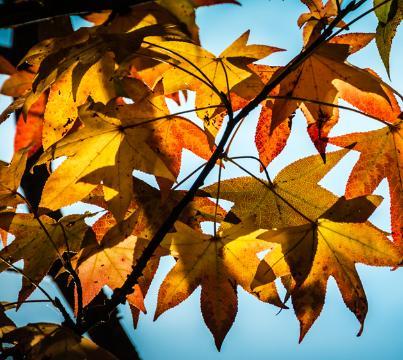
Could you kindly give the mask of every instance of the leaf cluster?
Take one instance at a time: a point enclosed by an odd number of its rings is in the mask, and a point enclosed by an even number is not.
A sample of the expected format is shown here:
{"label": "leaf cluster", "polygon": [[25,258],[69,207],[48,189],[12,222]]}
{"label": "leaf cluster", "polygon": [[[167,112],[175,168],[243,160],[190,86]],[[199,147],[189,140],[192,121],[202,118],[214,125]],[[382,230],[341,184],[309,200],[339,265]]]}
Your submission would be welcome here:
{"label": "leaf cluster", "polygon": [[[402,15],[402,0],[374,1],[374,10],[379,20],[376,34],[356,33],[338,34],[349,26],[343,20],[344,15],[357,13],[362,2],[302,0],[309,10],[298,19],[304,40],[300,57],[283,67],[255,64],[282,48],[248,44],[249,31],[243,34],[217,56],[200,46],[194,11],[197,7],[237,1],[160,0],[137,5],[123,11],[105,11],[84,16],[95,25],[61,37],[46,39],[31,48],[16,68],[1,57],[0,70],[9,76],[2,86],[1,93],[16,98],[0,117],[3,122],[11,112],[19,111],[12,163],[0,163],[0,233],[4,246],[0,252],[0,272],[12,268],[24,277],[16,306],[24,304],[36,287],[66,316],[63,325],[39,323],[17,328],[4,312],[13,306],[3,305],[0,318],[2,344],[13,344],[3,353],[17,357],[44,358],[66,356],[73,358],[114,358],[81,335],[95,323],[93,300],[106,285],[115,291],[109,306],[115,306],[123,299],[129,303],[136,327],[140,312],[146,312],[144,301],[162,256],[172,256],[176,261],[159,288],[155,319],[187,299],[200,285],[201,289],[201,312],[219,350],[235,319],[239,286],[261,301],[286,310],[289,298],[300,324],[300,342],[318,317],[324,305],[328,278],[334,277],[347,307],[356,315],[362,329],[369,306],[355,264],[398,268],[402,261],[403,190],[402,115],[397,92],[370,69],[362,69],[348,62],[348,57],[364,48],[375,38],[388,73],[391,42]],[[296,110],[301,110],[307,121],[307,131],[318,153],[289,164],[272,180],[266,169],[288,143]],[[261,109],[254,139],[259,157],[253,157],[265,178],[257,177],[239,163],[242,153],[230,145],[246,118],[236,115],[239,110],[249,113],[251,107]],[[59,300],[51,298],[39,285],[56,261],[62,264],[59,276],[67,274],[75,290],[75,320],[70,319]],[[47,164],[49,172],[38,209],[32,206],[19,189],[27,161],[35,155],[39,157],[34,166]],[[349,151],[358,151],[361,156],[350,173],[344,196],[338,197],[318,184]],[[357,112],[382,124],[381,129],[330,137],[331,129],[339,122],[341,108]],[[383,199],[372,193],[385,177],[389,185],[392,235],[380,230],[368,220]],[[99,212],[65,216],[55,221],[51,213],[78,202],[99,206]],[[206,162],[192,171],[182,168],[182,152],[186,149]],[[250,176],[220,180],[230,162]],[[198,189],[213,168],[219,172],[218,182]],[[194,93],[195,109],[173,112],[173,102],[185,106]],[[177,189],[201,170],[190,191]],[[140,179],[139,171],[155,177],[158,188]],[[213,234],[203,232],[204,222],[213,222]],[[287,293],[283,300],[276,290],[281,282]],[[221,208],[221,199],[233,202],[230,209]],[[328,152],[327,144],[338,145],[342,150]],[[28,206],[28,214],[21,211],[20,203]],[[22,270],[13,265],[23,259]],[[56,159],[63,160],[57,168],[53,166]],[[186,173],[184,180],[178,181],[179,173]],[[353,107],[339,104],[342,99]],[[267,252],[262,260],[257,254]]]}

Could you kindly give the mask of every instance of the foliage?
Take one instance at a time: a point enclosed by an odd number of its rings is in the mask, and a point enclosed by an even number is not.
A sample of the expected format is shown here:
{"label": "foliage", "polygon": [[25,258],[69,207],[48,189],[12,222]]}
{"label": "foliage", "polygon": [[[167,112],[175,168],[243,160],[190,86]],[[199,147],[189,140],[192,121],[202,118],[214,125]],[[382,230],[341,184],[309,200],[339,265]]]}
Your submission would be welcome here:
{"label": "foliage", "polygon": [[[0,253],[0,271],[12,268],[24,276],[16,307],[27,301],[36,286],[66,319],[62,325],[39,323],[17,328],[4,312],[13,306],[3,306],[0,319],[4,354],[32,358],[114,358],[81,335],[101,320],[107,321],[109,312],[127,299],[136,324],[140,312],[145,312],[144,300],[162,256],[171,256],[177,261],[160,286],[155,319],[187,298],[201,285],[201,312],[219,350],[237,315],[237,285],[262,301],[286,310],[289,297],[301,326],[301,341],[323,309],[328,278],[334,276],[345,303],[363,326],[369,305],[355,263],[396,268],[402,263],[403,162],[402,115],[397,98],[402,96],[370,69],[361,69],[346,61],[350,55],[361,50],[375,38],[388,74],[391,42],[402,16],[402,0],[375,1],[373,10],[380,21],[375,34],[357,33],[338,34],[350,25],[343,20],[349,13],[358,16],[363,1],[301,0],[310,11],[301,15],[297,24],[302,28],[304,48],[287,66],[258,65],[254,63],[281,49],[264,45],[248,45],[249,32],[244,33],[217,57],[200,46],[194,8],[222,3],[238,3],[230,0],[158,0],[120,9],[84,15],[94,26],[77,30],[63,37],[48,38],[32,47],[16,68],[4,58],[0,58],[0,72],[9,75],[0,92],[16,99],[0,118],[4,121],[14,110],[19,114],[15,139],[15,154],[10,164],[0,162],[0,230],[4,246]],[[319,154],[300,159],[286,167],[272,180],[265,169],[287,145],[296,109],[301,109],[307,121],[307,131]],[[231,142],[252,109],[262,107],[254,139],[259,156],[256,162],[265,178],[256,177],[240,166]],[[52,299],[39,285],[56,261],[62,264],[59,276],[67,274],[75,290],[75,319],[71,319],[58,299]],[[349,151],[360,151],[360,157],[349,176],[344,196],[339,198],[318,183]],[[382,122],[382,129],[329,138],[330,131],[338,121],[340,107]],[[26,161],[35,157],[34,168],[46,163],[49,173],[38,209],[18,189],[22,177],[29,169]],[[391,237],[367,221],[383,199],[372,193],[384,177],[388,180],[391,202]],[[54,212],[79,201],[99,207],[99,212],[54,218]],[[207,161],[203,166],[192,171],[180,167],[183,148]],[[166,99],[181,103],[191,91],[195,93],[195,109],[171,113]],[[228,161],[242,168],[249,176],[220,181]],[[93,301],[105,285],[114,290],[112,298],[100,306]],[[136,169],[156,177],[158,189],[132,175]],[[220,175],[217,183],[202,187],[207,175],[215,168]],[[188,191],[176,189],[200,170],[196,180]],[[285,300],[280,298],[275,280],[280,279],[287,292]],[[204,234],[202,223],[214,221],[213,235]],[[233,202],[228,212],[220,206],[220,198]],[[345,148],[328,153],[328,143]],[[62,159],[61,165],[52,170],[52,161]],[[189,175],[178,183],[180,170]],[[26,203],[29,214],[16,206]],[[340,98],[354,107],[340,106]],[[13,264],[23,259],[22,270]],[[261,261],[257,254],[267,251]],[[194,111],[199,119],[187,115]]]}

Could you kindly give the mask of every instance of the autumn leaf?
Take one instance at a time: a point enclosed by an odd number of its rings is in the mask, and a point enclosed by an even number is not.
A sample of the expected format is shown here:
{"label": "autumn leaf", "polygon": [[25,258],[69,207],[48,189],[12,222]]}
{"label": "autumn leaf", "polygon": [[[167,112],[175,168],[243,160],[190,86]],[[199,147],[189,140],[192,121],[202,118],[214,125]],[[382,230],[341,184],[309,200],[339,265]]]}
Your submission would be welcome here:
{"label": "autumn leaf", "polygon": [[[267,243],[257,240],[256,237],[261,234],[264,230],[256,230],[253,220],[250,219],[221,232],[216,237],[200,233],[180,222],[176,222],[175,226],[176,232],[166,235],[164,242],[170,245],[171,255],[177,258],[177,262],[165,278],[159,290],[157,307],[155,315],[155,319],[167,310],[179,304],[190,296],[197,287],[201,285],[201,307],[203,318],[214,337],[217,348],[221,348],[222,343],[234,320],[237,312],[237,285],[241,286],[247,291],[251,292],[250,285],[259,262],[256,253],[267,248]],[[264,300],[282,308],[274,283],[271,288],[271,294]]]}
{"label": "autumn leaf", "polygon": [[[77,270],[84,290],[82,299],[84,306],[88,305],[93,298],[98,294],[105,285],[109,286],[112,289],[122,286],[126,278],[131,272],[136,260],[141,254],[144,248],[148,244],[146,240],[133,236],[129,236],[118,244],[110,237],[103,239],[100,244],[96,243],[91,246],[87,246],[79,256]],[[135,291],[127,297],[129,303],[144,312],[146,311],[144,304],[144,297],[151,281],[158,266],[159,258],[164,252],[149,261],[147,269],[153,276],[143,277],[139,279],[139,283],[135,286]]]}
{"label": "autumn leaf", "polygon": [[287,121],[300,105],[308,121],[308,132],[317,150],[324,156],[329,133],[338,120],[337,102],[338,98],[339,84],[387,98],[379,80],[371,74],[350,64],[345,61],[348,56],[366,46],[373,38],[372,34],[357,33],[334,38],[328,43],[321,46],[302,64],[288,76],[285,80],[281,82],[278,96],[273,105],[271,124],[272,131],[281,123]]}
{"label": "autumn leaf", "polygon": [[[346,153],[346,149],[327,154],[327,160],[325,164],[319,155],[312,156],[298,160],[280,171],[271,184],[265,181],[260,182],[250,177],[242,177],[221,181],[220,190],[220,198],[234,203],[230,213],[235,215],[242,220],[255,215],[257,228],[267,229],[306,224],[309,220],[316,219],[333,205],[337,201],[337,197],[322,187],[318,183],[338,162]],[[205,194],[214,197],[217,193],[217,184],[213,184],[202,189]]]}
{"label": "autumn leaf", "polygon": [[23,355],[27,359],[56,359],[60,358],[97,360],[98,359],[113,360],[117,358],[107,351],[97,345],[87,338],[78,335],[71,329],[56,324],[48,323],[31,323],[7,333],[2,339],[2,343],[9,344],[13,346],[7,346],[6,354],[11,355],[18,358]]}
{"label": "autumn leaf", "polygon": [[[132,173],[135,168],[157,176],[175,180],[171,173],[157,153],[147,143],[153,133],[142,124],[160,114],[160,110],[154,107],[147,97],[143,102],[137,103],[127,112],[127,108],[113,105],[111,111],[101,103],[83,105],[79,110],[79,117],[84,126],[77,131],[66,136],[48,149],[41,157],[37,163],[40,164],[62,156],[69,156],[62,164],[49,178],[44,188],[40,206],[49,209],[54,210],[82,199],[102,181],[106,199],[110,205],[109,209],[117,219],[122,219],[130,203],[132,196]],[[123,111],[130,115],[125,118]]]}
{"label": "autumn leaf", "polygon": [[[47,39],[31,48],[19,64],[28,64],[39,70],[32,84],[32,90],[26,98],[23,109],[26,114],[31,106],[43,92],[64,75],[66,71],[71,71],[72,97],[76,101],[77,92],[85,74],[94,66],[102,67],[98,64],[109,53],[114,53],[114,62],[118,64],[128,60],[140,48],[145,37],[166,35],[175,31],[165,26],[151,25],[133,29],[129,28],[121,32],[117,32],[112,23],[109,27],[97,26],[90,28],[82,28],[67,37]],[[104,96],[109,92],[105,89],[103,95],[101,88],[97,95]],[[101,75],[98,82],[105,82]],[[68,91],[64,96],[70,97]],[[63,84],[67,80],[61,80]]]}
{"label": "autumn leaf", "polygon": [[[263,267],[281,276],[285,275],[283,270],[288,266],[295,282],[290,291],[295,312],[300,322],[300,342],[302,340],[321,312],[325,301],[327,282],[330,276],[334,277],[343,297],[346,306],[354,313],[361,324],[360,335],[362,331],[368,307],[367,301],[364,290],[355,267],[355,263],[361,263],[374,266],[397,266],[402,260],[401,254],[384,233],[368,222],[356,223],[351,218],[347,218],[348,222],[336,222],[326,219],[324,214],[324,218],[320,218],[314,223],[291,227],[278,230],[272,230],[258,237],[281,245],[281,249],[268,254],[265,258]],[[380,203],[374,198],[375,202],[375,207]],[[356,220],[366,220],[361,218]]]}
{"label": "autumn leaf", "polygon": [[[194,42],[199,43],[199,29],[196,23],[195,10],[202,6],[208,6],[227,3],[240,5],[238,1],[232,0],[180,0],[175,2],[167,0],[158,0],[155,2],[142,4],[138,4],[127,14],[120,14],[120,17],[113,22],[117,23],[130,24],[135,24],[144,22],[148,24],[175,24],[180,28],[190,35],[191,38]],[[83,17],[96,25],[103,24],[109,18],[111,11],[102,11],[104,12],[88,14]]]}
{"label": "autumn leaf", "polygon": [[12,207],[18,204],[23,202],[22,198],[18,196],[17,191],[23,174],[26,166],[27,154],[26,149],[21,149],[15,153],[12,160],[10,164],[7,164],[1,161],[0,162],[0,208],[5,207],[11,206]]}
{"label": "autumn leaf", "polygon": [[340,96],[360,110],[387,125],[377,130],[350,134],[334,137],[329,140],[332,144],[353,149],[361,153],[358,161],[353,168],[348,180],[345,193],[346,198],[351,198],[372,193],[385,177],[388,181],[391,200],[391,212],[392,234],[395,241],[400,244],[402,240],[403,226],[403,189],[402,178],[403,174],[402,139],[402,113],[398,103],[391,90],[385,86],[384,89],[388,96],[388,101],[364,92],[351,91],[342,86]]}
{"label": "autumn leaf", "polygon": [[38,220],[31,214],[17,214],[9,212],[0,213],[0,228],[14,235],[15,239],[6,247],[0,251],[0,272],[5,270],[12,264],[20,260],[24,260],[23,273],[28,277],[24,277],[22,281],[22,287],[19,293],[18,300],[20,303],[27,299],[34,290],[36,286],[31,282],[39,283],[48,272],[55,261],[62,256],[65,251],[78,251],[88,228],[84,221],[85,215],[71,215],[64,217],[57,222],[49,217],[41,215],[40,220],[44,226],[43,229]]}
{"label": "autumn leaf", "polygon": [[[112,288],[121,287],[125,278],[131,271],[137,257],[158,229],[174,207],[184,195],[183,191],[172,191],[168,199],[163,200],[159,191],[141,180],[133,178],[133,190],[134,196],[125,219],[118,224],[109,211],[94,223],[93,228],[98,244],[93,244],[85,249],[79,259],[78,271],[84,288],[83,299],[84,305],[88,304],[99,291],[105,283]],[[134,317],[138,315],[138,310],[145,311],[144,299],[159,264],[159,257],[168,254],[160,247],[155,257],[148,264],[133,295],[128,298]],[[213,218],[216,204],[208,199],[196,197],[188,206],[181,215],[180,220],[185,222],[194,228],[199,229],[201,221]],[[102,189],[97,188],[83,201],[107,208],[107,204],[104,200]],[[219,206],[217,219],[224,219],[225,211]]]}
{"label": "autumn leaf", "polygon": [[256,147],[258,151],[260,160],[262,161],[263,165],[267,167],[272,160],[279,155],[286,145],[291,132],[292,118],[290,117],[288,121],[283,122],[272,131],[271,127],[272,115],[272,102],[268,101],[263,105],[256,128],[255,141]]}
{"label": "autumn leaf", "polygon": [[265,57],[281,49],[262,45],[247,45],[250,31],[247,31],[236,40],[217,57],[203,48],[190,43],[172,41],[152,44],[150,48],[155,52],[159,52],[173,59],[174,67],[164,73],[163,78],[164,89],[167,94],[185,89],[197,91],[196,97],[197,116],[204,121],[205,129],[214,139],[222,123],[214,123],[214,106],[219,106],[222,102],[220,93],[227,94],[237,84],[253,74],[247,65]]}

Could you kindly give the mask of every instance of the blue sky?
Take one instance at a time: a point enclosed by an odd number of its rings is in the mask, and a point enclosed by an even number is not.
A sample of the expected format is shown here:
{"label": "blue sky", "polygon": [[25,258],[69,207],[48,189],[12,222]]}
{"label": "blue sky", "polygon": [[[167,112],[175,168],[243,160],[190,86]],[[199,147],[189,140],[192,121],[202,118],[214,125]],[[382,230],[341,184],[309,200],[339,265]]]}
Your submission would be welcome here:
{"label": "blue sky", "polygon": [[[143,359],[251,359],[264,358],[287,359],[350,359],[356,357],[371,359],[402,359],[401,325],[403,320],[403,276],[402,269],[392,272],[388,269],[372,268],[361,265],[357,266],[369,300],[369,311],[363,335],[359,338],[355,336],[359,328],[358,322],[345,306],[334,281],[330,279],[324,310],[302,344],[298,344],[299,325],[291,309],[276,315],[278,309],[258,301],[239,288],[239,305],[238,316],[224,343],[220,354],[216,351],[211,334],[204,324],[200,311],[200,289],[196,290],[188,300],[164,314],[154,323],[153,316],[159,285],[173,264],[173,260],[166,257],[163,261],[149,292],[146,302],[148,314],[140,317],[139,328],[133,332],[129,316],[124,317],[124,322]],[[298,0],[244,0],[242,6],[224,5],[199,9],[197,13],[197,21],[200,27],[200,35],[203,46],[217,55],[246,30],[251,29],[250,43],[266,44],[286,49],[288,51],[271,55],[264,63],[276,65],[284,64],[299,52],[301,45],[301,35],[296,23],[299,14],[307,10]],[[284,152],[268,167],[272,177],[285,165],[301,157],[316,153],[306,133],[304,117],[297,113],[289,143]],[[358,157],[357,153],[351,152],[322,182],[323,186],[342,196],[347,179],[346,175]],[[252,140],[258,114],[257,109],[249,116],[233,146],[233,155],[256,155]],[[376,122],[342,110],[340,123],[333,129],[332,136],[365,129],[370,130],[380,126]],[[42,305],[24,306],[14,317],[19,322],[46,320],[51,321],[60,321],[60,317],[50,306]],[[366,49],[351,57],[350,62],[361,67],[370,67],[387,80],[386,74],[376,50],[375,44],[371,43]],[[403,57],[402,30],[395,39],[391,63],[391,73],[392,85],[398,90],[403,91],[403,69],[400,64]],[[373,222],[386,231],[390,230],[389,203],[387,185],[384,180],[375,192],[386,198],[372,217]],[[11,299],[16,297],[18,282],[17,275],[0,275],[0,299]],[[12,130],[12,119],[0,126],[0,159],[9,160],[12,140],[9,135]],[[375,16],[371,15],[356,24],[351,31],[373,32],[377,24]],[[185,153],[182,176],[202,162],[191,154]],[[229,178],[243,175],[239,170],[228,165],[222,178]],[[257,164],[245,162],[247,166],[259,175]],[[213,173],[207,181],[215,183],[217,175]],[[66,212],[72,212],[80,208],[71,206]],[[45,281],[45,286],[53,290],[51,283]],[[0,101],[3,107],[6,101],[3,96]]]}

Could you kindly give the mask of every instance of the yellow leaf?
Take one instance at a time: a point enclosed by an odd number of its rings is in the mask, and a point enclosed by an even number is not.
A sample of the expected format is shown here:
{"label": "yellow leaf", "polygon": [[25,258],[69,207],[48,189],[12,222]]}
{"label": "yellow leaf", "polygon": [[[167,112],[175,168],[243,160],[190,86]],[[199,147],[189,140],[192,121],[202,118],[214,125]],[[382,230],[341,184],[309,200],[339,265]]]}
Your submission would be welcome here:
{"label": "yellow leaf", "polygon": [[90,193],[101,181],[104,187],[105,197],[109,204],[109,209],[117,219],[123,219],[132,197],[132,171],[136,169],[159,176],[174,180],[173,176],[156,152],[151,149],[147,142],[150,136],[150,130],[140,125],[160,112],[146,99],[142,102],[137,103],[131,108],[127,119],[119,111],[119,107],[115,106],[108,112],[103,104],[85,105],[79,109],[79,116],[84,126],[77,131],[65,137],[49,148],[39,159],[38,164],[63,156],[68,157],[62,164],[49,178],[44,188],[40,206],[49,209],[54,210],[80,200]]}
{"label": "yellow leaf", "polygon": [[[217,348],[220,349],[221,345],[235,318],[237,310],[237,285],[241,286],[247,291],[251,292],[250,285],[259,262],[256,253],[268,248],[267,243],[257,240],[257,236],[262,234],[263,230],[256,230],[253,219],[244,222],[227,229],[213,237],[194,230],[182,223],[178,222],[174,225],[177,232],[166,235],[164,242],[170,245],[171,255],[178,259],[175,266],[168,274],[161,285],[158,296],[158,301],[155,318],[159,317],[165,311],[177,305],[189,297],[196,288],[201,285],[201,305],[203,317],[214,337]],[[283,306],[278,296],[274,283],[271,283],[271,295],[266,297],[266,301],[278,306]]]}
{"label": "yellow leaf", "polygon": [[[173,59],[177,65],[164,73],[163,78],[164,89],[167,94],[186,89],[197,91],[196,98],[196,107],[201,108],[220,105],[222,102],[219,93],[228,94],[233,87],[253,74],[247,65],[265,57],[281,49],[268,46],[260,45],[247,45],[249,34],[248,30],[236,40],[217,57],[203,48],[190,43],[173,41],[150,44],[153,51],[158,52]],[[197,111],[197,115],[204,121],[205,128],[214,139],[219,129],[219,124],[214,123],[213,115],[216,109],[210,108]]]}
{"label": "yellow leaf", "polygon": [[[384,233],[368,222],[360,223],[348,223],[336,222],[326,219],[319,219],[316,224],[310,224],[278,230],[272,230],[258,237],[281,245],[281,252],[269,253],[264,260],[274,272],[278,273],[284,272],[284,268],[288,265],[293,276],[295,283],[291,289],[291,295],[295,312],[300,322],[300,342],[320,314],[324,304],[328,279],[330,275],[334,277],[343,297],[346,306],[354,313],[361,324],[360,334],[361,334],[368,306],[364,290],[355,267],[356,262],[374,266],[398,266],[402,260],[402,255]],[[282,270],[275,270],[278,265]]]}

